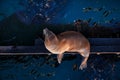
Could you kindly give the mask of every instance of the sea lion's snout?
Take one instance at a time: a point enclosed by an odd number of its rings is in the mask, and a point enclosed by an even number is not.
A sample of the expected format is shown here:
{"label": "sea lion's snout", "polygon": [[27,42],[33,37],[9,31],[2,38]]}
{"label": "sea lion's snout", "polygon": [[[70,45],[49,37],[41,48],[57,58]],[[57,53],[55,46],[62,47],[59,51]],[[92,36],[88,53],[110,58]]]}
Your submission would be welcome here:
{"label": "sea lion's snout", "polygon": [[44,29],[43,30],[43,35],[46,35],[49,30],[46,28]]}

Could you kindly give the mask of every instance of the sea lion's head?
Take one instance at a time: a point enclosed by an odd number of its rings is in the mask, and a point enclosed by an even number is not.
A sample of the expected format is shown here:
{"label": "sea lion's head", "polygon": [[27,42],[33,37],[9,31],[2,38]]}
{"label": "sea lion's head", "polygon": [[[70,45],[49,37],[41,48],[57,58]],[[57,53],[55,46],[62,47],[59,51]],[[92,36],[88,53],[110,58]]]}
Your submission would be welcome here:
{"label": "sea lion's head", "polygon": [[44,29],[43,30],[43,35],[47,37],[50,35],[51,35],[51,31],[46,28]]}
{"label": "sea lion's head", "polygon": [[53,43],[58,42],[58,38],[57,37],[53,32],[46,28],[44,29],[43,30],[43,35],[45,36],[45,40],[52,42],[55,42]]}
{"label": "sea lion's head", "polygon": [[45,37],[46,38],[51,38],[55,36],[55,34],[51,31],[49,29],[45,28],[44,30],[43,28],[43,34]]}

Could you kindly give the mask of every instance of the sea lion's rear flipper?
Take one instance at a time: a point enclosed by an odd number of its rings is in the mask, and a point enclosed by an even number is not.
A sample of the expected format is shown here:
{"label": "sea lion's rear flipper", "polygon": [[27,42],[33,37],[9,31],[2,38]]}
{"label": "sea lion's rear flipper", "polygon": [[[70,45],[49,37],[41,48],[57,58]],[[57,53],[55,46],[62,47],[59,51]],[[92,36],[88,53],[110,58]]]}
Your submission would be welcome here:
{"label": "sea lion's rear flipper", "polygon": [[87,67],[87,63],[88,57],[84,57],[84,58],[79,68],[80,69],[82,70]]}
{"label": "sea lion's rear flipper", "polygon": [[78,52],[83,56],[83,60],[79,68],[80,69],[82,70],[87,67],[87,61],[89,57],[89,53],[91,53],[87,50],[81,50],[81,52]]}
{"label": "sea lion's rear flipper", "polygon": [[62,60],[64,54],[58,54],[57,57],[58,63],[60,64]]}

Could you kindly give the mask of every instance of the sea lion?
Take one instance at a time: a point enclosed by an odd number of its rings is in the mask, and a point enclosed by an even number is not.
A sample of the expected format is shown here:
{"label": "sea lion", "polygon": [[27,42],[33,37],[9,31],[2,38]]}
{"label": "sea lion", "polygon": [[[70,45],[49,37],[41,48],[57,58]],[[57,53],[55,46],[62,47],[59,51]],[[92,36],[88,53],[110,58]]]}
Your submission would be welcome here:
{"label": "sea lion", "polygon": [[45,41],[44,42],[45,46],[51,53],[56,54],[57,54],[57,57],[58,63],[61,63],[63,57],[63,53],[66,52],[77,52],[83,56],[83,60],[79,68],[79,69],[83,70],[82,69],[87,67],[87,62],[90,52],[90,44],[89,42],[81,33],[73,31],[68,31],[61,33],[58,35],[56,35],[51,31],[46,28],[44,30],[43,28],[43,33],[45,37]]}

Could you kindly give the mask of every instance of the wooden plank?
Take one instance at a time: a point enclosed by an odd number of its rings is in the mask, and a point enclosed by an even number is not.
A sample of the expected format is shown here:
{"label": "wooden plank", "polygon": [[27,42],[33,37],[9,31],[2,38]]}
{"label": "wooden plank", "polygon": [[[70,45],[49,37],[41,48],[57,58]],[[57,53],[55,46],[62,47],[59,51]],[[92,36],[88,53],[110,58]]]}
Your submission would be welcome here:
{"label": "wooden plank", "polygon": [[[0,57],[2,55],[12,55],[10,56],[17,55],[54,55],[49,52],[47,53],[0,53]],[[106,54],[113,54],[120,55],[120,52],[92,52],[89,54],[95,54],[99,55]],[[75,52],[71,53],[67,52],[63,54],[78,54],[76,52],[74,53]]]}
{"label": "wooden plank", "polygon": [[[0,46],[0,53],[48,53],[49,51],[43,46],[18,46],[15,48],[12,46]],[[120,46],[91,46],[91,52],[120,52]]]}
{"label": "wooden plank", "polygon": [[[43,47],[39,46],[17,46],[14,50],[13,46],[1,46],[0,49],[0,53],[1,51],[0,55],[34,55],[45,54],[49,54],[51,53],[44,48],[46,47],[41,46]],[[91,49],[91,54],[120,54],[120,46],[92,46]]]}
{"label": "wooden plank", "polygon": [[[120,50],[120,38],[89,38],[91,45],[91,54],[119,54]],[[44,45],[38,45],[36,46],[0,46],[0,55],[34,55],[45,54],[49,54],[50,52],[46,49]]]}

